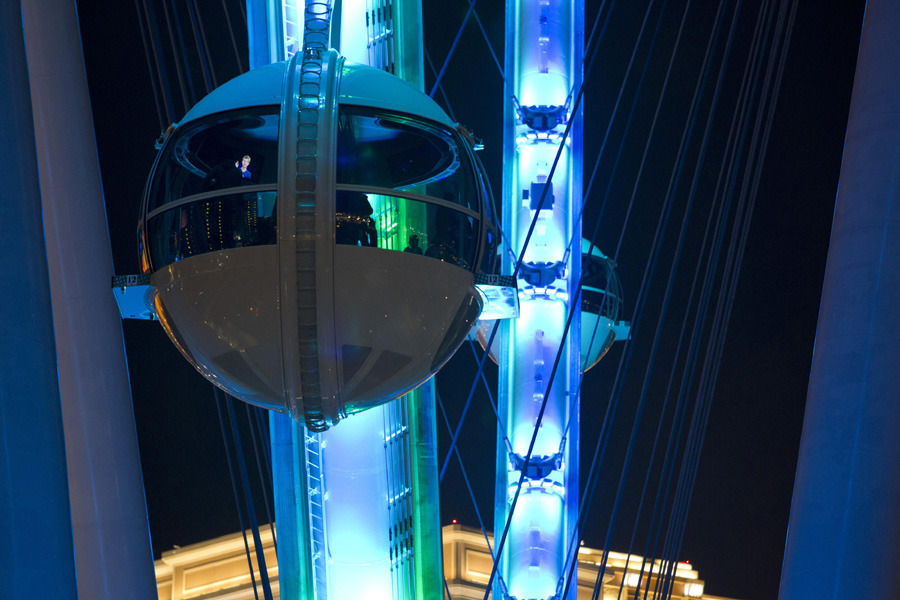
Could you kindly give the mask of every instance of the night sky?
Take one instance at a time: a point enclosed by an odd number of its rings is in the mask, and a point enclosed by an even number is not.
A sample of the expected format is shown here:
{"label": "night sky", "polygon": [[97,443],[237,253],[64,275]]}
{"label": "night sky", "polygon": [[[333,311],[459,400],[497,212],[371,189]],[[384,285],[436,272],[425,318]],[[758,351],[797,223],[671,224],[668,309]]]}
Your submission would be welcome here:
{"label": "night sky", "polygon": [[[706,593],[742,598],[775,598],[777,591],[823,274],[864,3],[846,0],[801,1],[731,319],[681,558],[690,560],[707,582]],[[124,329],[155,554],[239,530],[212,389],[175,350],[157,323],[125,321]],[[134,2],[83,0],[78,2],[116,272],[126,274],[138,272],[135,234],[141,192],[155,156],[153,143],[161,131]],[[631,314],[673,156],[716,4],[705,0],[694,3],[649,167],[638,189],[641,216],[628,226],[617,264]],[[498,198],[501,191],[501,126],[502,82],[477,28],[470,23],[443,80],[456,119],[484,140],[483,159]],[[596,242],[602,251],[612,253],[622,227],[622,218],[684,3],[670,1],[619,170],[613,173],[611,156],[605,155],[585,215],[586,230],[593,228],[603,190],[610,181],[610,202]],[[613,19],[585,93],[585,171],[594,164],[646,3],[620,2],[613,11]],[[485,395],[479,391],[463,431],[461,449],[487,528],[492,524],[495,423]],[[246,68],[246,32],[237,2],[199,1],[220,84]],[[582,399],[582,454],[591,453],[621,352],[618,346],[584,379]],[[468,6],[465,0],[424,1],[424,39],[430,57],[441,64]],[[456,424],[476,363],[467,344],[436,379],[452,423]],[[477,527],[476,515],[454,464],[442,487],[442,524],[453,518]],[[614,456],[583,536],[586,546],[602,547],[617,469]],[[479,2],[478,13],[495,49],[502,54],[503,2]],[[745,2],[731,70],[739,73],[757,3]],[[626,550],[634,519],[633,511],[625,508],[613,537],[613,550]],[[647,448],[641,442],[626,500],[634,505],[646,465]],[[633,411],[615,423],[614,445],[624,449]],[[633,366],[624,397],[637,396],[642,369]],[[175,120],[185,113],[172,63],[170,73],[177,104]],[[588,30],[601,2],[589,0],[586,13]],[[668,365],[660,366],[653,384],[665,383]],[[440,421],[442,460],[449,439]],[[624,106],[630,106],[634,86],[626,87]],[[229,19],[239,51],[236,58],[228,28]],[[196,99],[205,93],[195,71]],[[651,436],[658,415],[646,417]],[[659,312],[659,300],[650,300],[647,310]],[[493,364],[486,369],[489,380],[497,380]],[[162,4],[156,10],[165,36]],[[730,118],[731,108],[722,109],[722,122]],[[624,127],[613,127],[615,144]],[[634,343],[646,353],[646,338]],[[644,336],[652,336],[653,324],[645,326]]]}

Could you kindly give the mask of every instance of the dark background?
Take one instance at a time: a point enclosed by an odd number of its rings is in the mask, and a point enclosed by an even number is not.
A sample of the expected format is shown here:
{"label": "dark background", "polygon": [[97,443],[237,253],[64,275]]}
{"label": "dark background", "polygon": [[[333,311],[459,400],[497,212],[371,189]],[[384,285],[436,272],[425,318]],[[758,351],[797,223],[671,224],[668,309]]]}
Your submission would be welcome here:
{"label": "dark background", "polygon": [[[821,286],[864,3],[845,0],[801,1],[797,18],[727,339],[681,558],[691,561],[706,581],[706,593],[742,598],[776,597]],[[124,325],[154,553],[240,530],[211,387],[180,356],[156,323],[125,321]],[[158,116],[136,11],[144,1],[82,0],[78,3],[116,271],[122,275],[138,271],[135,234],[140,196],[155,155],[153,144],[165,124]],[[628,303],[635,298],[672,160],[716,3],[694,2],[648,168],[637,191],[640,213],[627,230],[617,264]],[[482,156],[498,198],[501,191],[502,82],[478,28],[469,24],[442,81],[456,118],[485,142]],[[585,215],[586,229],[592,228],[603,189],[611,180],[611,203],[597,239],[601,251],[612,253],[622,227],[622,209],[629,196],[684,3],[672,1],[668,5],[634,124],[626,140],[621,168],[613,174],[611,152],[605,154]],[[629,1],[613,8],[613,24],[602,41],[599,61],[585,88],[585,172],[593,165],[647,4]],[[463,430],[461,449],[487,528],[492,528],[495,422],[485,396],[479,392]],[[220,84],[247,68],[245,23],[237,2],[198,1]],[[584,380],[582,396],[582,454],[591,453],[622,348],[615,348]],[[425,44],[439,69],[468,7],[465,0],[423,1]],[[627,410],[615,425],[614,445],[618,450],[601,482],[600,493],[582,537],[588,546],[602,547],[618,466],[633,416]],[[437,378],[438,389],[455,425],[477,363],[466,345]],[[442,521],[478,525],[472,505],[454,464],[442,487]],[[648,453],[641,443],[612,548],[626,550]],[[477,10],[495,50],[502,56],[504,3],[483,0]],[[742,66],[757,4],[744,2],[729,82]],[[624,398],[637,396],[642,370],[634,367]],[[179,119],[184,111],[172,62],[169,69]],[[589,0],[585,11],[588,30],[601,3]],[[165,44],[169,45],[161,4],[155,4]],[[662,365],[652,381],[664,384],[668,366]],[[612,138],[617,144],[623,129],[619,115]],[[440,423],[442,460],[449,439]],[[629,84],[622,104],[629,106],[635,89]],[[195,67],[196,98],[204,93]],[[654,315],[660,310],[658,298],[646,308]],[[496,367],[487,367],[488,380],[496,381]],[[646,418],[651,433],[659,416]],[[723,124],[733,109],[722,108]]]}

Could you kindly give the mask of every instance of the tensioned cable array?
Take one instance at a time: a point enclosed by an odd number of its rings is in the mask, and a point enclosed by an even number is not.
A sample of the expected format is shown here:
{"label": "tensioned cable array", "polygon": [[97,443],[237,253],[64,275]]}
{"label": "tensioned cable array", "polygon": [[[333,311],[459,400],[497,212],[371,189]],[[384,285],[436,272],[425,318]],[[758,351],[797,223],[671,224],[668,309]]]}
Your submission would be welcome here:
{"label": "tensioned cable array", "polygon": [[[234,409],[232,398],[213,385],[214,396],[232,484],[250,575],[255,598],[259,599],[254,571],[254,567],[246,534],[247,527],[244,518],[246,511],[254,541],[255,552],[265,600],[273,600],[263,548],[259,532],[259,526],[256,516],[255,505],[249,483],[249,477]],[[224,404],[232,435],[227,434],[222,404]],[[234,472],[237,465],[238,473]]]}
{"label": "tensioned cable array", "polygon": [[[670,567],[670,569],[674,569],[675,559],[677,555],[677,550],[674,554],[670,555],[664,559]],[[760,110],[758,114],[767,114],[770,123],[772,114],[771,107],[766,113],[764,107],[760,106]],[[711,394],[714,387],[714,382],[712,382],[707,384],[706,391],[711,399]],[[758,169],[761,164],[761,160],[755,164],[755,168],[757,169],[755,177],[755,181],[758,181]],[[712,365],[718,365],[718,360],[721,355],[716,356],[710,363]],[[749,222],[749,217],[746,213],[742,213],[748,217],[743,220],[745,227]],[[699,457],[699,446],[697,446],[693,456]],[[682,468],[682,473],[690,473],[690,470],[686,468]],[[783,59],[784,55],[782,50],[780,61],[781,60],[783,65]],[[690,467],[694,469],[694,474],[695,476],[696,463],[693,463],[693,467]],[[736,273],[736,271],[729,271],[727,267],[725,272]],[[726,286],[722,285],[720,289],[726,289]],[[777,95],[777,91],[773,97],[773,100]],[[725,297],[724,295],[720,295],[720,299]],[[721,341],[719,344],[719,348],[721,348]],[[721,211],[725,214],[728,213],[725,211]],[[773,56],[776,54],[773,50]],[[749,163],[747,169],[749,169],[750,167]],[[732,240],[736,239],[736,237],[733,237]],[[724,332],[724,329],[719,330]],[[688,376],[687,380],[691,379]],[[783,48],[787,46],[782,46]],[[696,330],[699,331],[699,328]],[[717,366],[715,367],[717,370]],[[724,294],[724,292],[721,293]],[[686,504],[684,506],[686,507]],[[686,511],[686,508],[684,510]]]}
{"label": "tensioned cable array", "polygon": [[[689,469],[682,469],[691,475],[686,479],[683,491],[684,504],[688,506],[696,474],[696,468],[706,429],[714,389],[738,277],[761,173],[773,117],[796,13],[797,1],[791,3],[788,13],[787,3],[780,6],[764,81],[758,105],[750,147],[750,154],[742,181],[737,216],[734,221],[725,272],[731,278],[723,283],[728,292],[719,295],[714,319],[715,323],[710,338],[698,399],[692,453],[686,454],[692,462]],[[680,551],[686,520],[686,511],[676,528],[670,554],[675,557]]]}
{"label": "tensioned cable array", "polygon": [[[688,116],[672,174],[666,194],[665,209],[662,211],[651,251],[652,258],[647,267],[635,311],[634,324],[635,329],[639,329],[640,319],[643,313],[642,309],[647,298],[646,283],[652,280],[662,246],[661,241],[670,218],[670,212],[673,207],[674,191],[677,189],[686,155],[684,151],[691,139],[698,110],[698,100],[702,96],[711,66],[710,55],[719,31],[720,18],[723,14],[721,2],[715,20],[716,25],[712,30]],[[608,524],[606,542],[603,549],[604,555],[595,585],[595,596],[598,591],[610,549],[610,543],[628,472],[629,461],[637,436],[641,413],[647,398],[648,383],[660,342],[660,335],[669,303],[675,272],[684,242],[687,223],[694,195],[690,194],[682,222],[682,226],[675,255],[672,261],[664,299],[648,361],[644,374],[641,394],[629,444],[629,452],[622,470],[617,488],[616,503]],[[720,69],[720,75],[712,106],[709,112],[706,131],[697,166],[698,171],[702,164],[702,160],[709,137],[709,129],[715,109],[717,97],[721,89],[722,76],[728,56],[727,50]],[[627,368],[633,346],[629,346],[627,355],[628,359],[623,363]],[[645,484],[640,503],[642,507],[648,482],[645,477]],[[590,504],[589,500],[582,514],[586,514]],[[730,34],[727,48],[731,47],[732,36]],[[622,395],[614,396],[614,402],[618,402]],[[621,372],[617,374],[617,380],[621,383],[625,379],[618,376]],[[649,143],[649,139],[642,162],[642,168]],[[593,487],[598,477],[588,485]],[[686,18],[689,7],[687,5],[684,15]],[[655,442],[651,457],[655,454]],[[600,460],[597,467],[603,467]],[[638,181],[635,185],[636,192]]]}
{"label": "tensioned cable array", "polygon": [[[199,0],[188,0],[184,3],[173,0],[135,0],[135,6],[161,132],[183,116],[199,99],[198,88],[207,94],[218,85],[216,66],[225,80],[245,71],[241,54],[242,50],[232,25],[231,14],[237,7],[242,8],[243,4],[234,0],[222,0],[220,13],[225,20],[231,44],[210,51]],[[234,61],[223,61],[229,47],[233,54]],[[176,76],[173,81],[170,75],[170,70],[174,67]],[[172,90],[176,90],[181,102],[177,103]],[[191,23],[186,32],[182,22]],[[162,9],[162,19],[158,15],[158,8]],[[198,71],[201,75],[199,79],[196,75]],[[190,50],[191,45],[196,54]]]}

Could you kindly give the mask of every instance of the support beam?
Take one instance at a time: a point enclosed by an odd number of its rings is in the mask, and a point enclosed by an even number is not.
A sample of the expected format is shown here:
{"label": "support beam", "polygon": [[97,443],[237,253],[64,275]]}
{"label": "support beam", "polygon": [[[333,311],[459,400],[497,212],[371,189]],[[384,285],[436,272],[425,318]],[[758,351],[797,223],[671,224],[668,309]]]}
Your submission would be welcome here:
{"label": "support beam", "polygon": [[900,598],[900,518],[896,509],[900,503],[900,380],[896,372],[900,361],[900,165],[900,75],[896,62],[900,52],[900,4],[890,0],[870,0],[867,4],[830,243],[779,597],[783,599]]}
{"label": "support beam", "polygon": [[66,463],[51,313],[49,282],[43,232],[31,102],[29,91],[20,1],[0,2],[0,138],[4,144],[4,179],[0,191],[0,370],[0,550],[0,598],[18,599],[39,596],[61,600],[76,599],[75,569],[66,475]]}
{"label": "support beam", "polygon": [[111,288],[113,267],[86,74],[74,0],[31,0],[22,3],[40,182],[64,423],[73,532],[77,562],[79,597],[98,600],[127,598],[155,600],[157,594],[145,497],[121,322]]}

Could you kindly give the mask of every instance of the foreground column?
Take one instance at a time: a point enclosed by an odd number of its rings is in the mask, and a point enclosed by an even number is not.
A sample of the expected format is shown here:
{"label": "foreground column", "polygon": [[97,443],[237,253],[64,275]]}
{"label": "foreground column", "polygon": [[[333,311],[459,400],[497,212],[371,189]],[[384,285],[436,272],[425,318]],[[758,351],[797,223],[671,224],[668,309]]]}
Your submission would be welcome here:
{"label": "foreground column", "polygon": [[113,268],[88,89],[74,0],[31,0],[22,3],[35,129],[46,240],[66,444],[79,597],[100,600],[125,598],[155,600],[157,594],[145,498],[120,316],[110,288]]}
{"label": "foreground column", "polygon": [[900,471],[900,258],[900,74],[897,61],[900,54],[900,3],[888,0],[868,1],[860,49],[823,292],[779,598],[783,600],[818,598],[900,598]]}
{"label": "foreground column", "polygon": [[0,188],[0,384],[0,598],[11,599],[39,597],[63,600],[76,598],[75,568],[66,478],[66,465],[47,272],[31,106],[29,94],[20,2],[0,2],[0,137],[4,146],[3,184]]}

